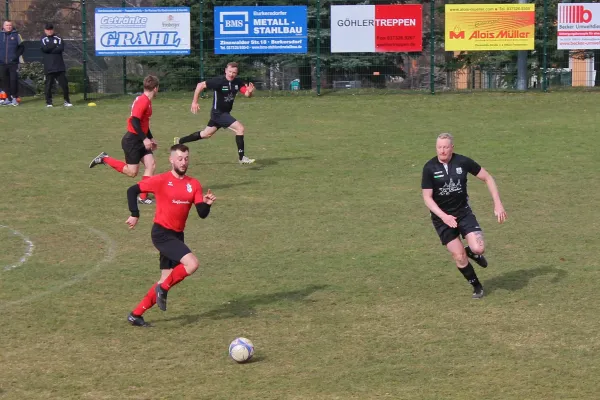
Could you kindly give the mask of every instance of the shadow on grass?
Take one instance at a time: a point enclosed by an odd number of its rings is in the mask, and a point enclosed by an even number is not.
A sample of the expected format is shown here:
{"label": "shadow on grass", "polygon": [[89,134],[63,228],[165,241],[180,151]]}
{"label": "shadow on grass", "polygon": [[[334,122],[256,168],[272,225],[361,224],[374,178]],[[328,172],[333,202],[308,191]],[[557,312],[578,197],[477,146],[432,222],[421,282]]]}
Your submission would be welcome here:
{"label": "shadow on grass", "polygon": [[203,319],[218,320],[232,318],[241,318],[250,317],[256,314],[256,306],[270,304],[282,301],[292,301],[297,302],[302,301],[314,292],[325,289],[329,285],[311,285],[302,289],[291,291],[286,291],[250,296],[244,296],[233,299],[222,305],[206,312],[194,315],[182,315],[177,317],[164,319],[168,321],[177,320],[182,320],[183,325],[193,324]]}
{"label": "shadow on grass", "polygon": [[530,280],[536,277],[546,275],[554,275],[550,281],[552,283],[556,283],[566,277],[568,273],[564,270],[548,266],[544,266],[531,269],[524,269],[516,271],[512,271],[490,279],[485,281],[484,284],[487,292],[490,293],[496,290],[504,289],[510,291],[517,291],[522,289],[529,285]]}

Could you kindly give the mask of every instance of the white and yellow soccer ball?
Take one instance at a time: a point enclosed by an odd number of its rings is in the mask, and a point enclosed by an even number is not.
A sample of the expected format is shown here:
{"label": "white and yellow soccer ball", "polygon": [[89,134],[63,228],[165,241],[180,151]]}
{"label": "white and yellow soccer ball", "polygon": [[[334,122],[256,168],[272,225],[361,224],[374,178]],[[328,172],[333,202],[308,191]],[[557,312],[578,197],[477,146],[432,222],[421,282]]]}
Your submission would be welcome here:
{"label": "white and yellow soccer ball", "polygon": [[254,353],[254,345],[248,338],[239,337],[233,340],[229,346],[229,354],[232,359],[238,363],[242,363],[246,362],[251,359]]}

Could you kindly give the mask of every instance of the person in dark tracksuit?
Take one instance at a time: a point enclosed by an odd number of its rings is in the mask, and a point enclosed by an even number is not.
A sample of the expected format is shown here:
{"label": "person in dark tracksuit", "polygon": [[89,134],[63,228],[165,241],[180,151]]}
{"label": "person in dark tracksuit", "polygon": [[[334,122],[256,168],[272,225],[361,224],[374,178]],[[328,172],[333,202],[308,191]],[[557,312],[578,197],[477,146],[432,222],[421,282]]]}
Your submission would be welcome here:
{"label": "person in dark tracksuit", "polygon": [[24,51],[23,41],[19,33],[13,29],[13,22],[7,19],[3,24],[2,32],[0,32],[0,78],[3,88],[7,93],[7,99],[0,103],[0,105],[9,105],[18,106],[18,68],[19,60]]}
{"label": "person in dark tracksuit", "polygon": [[45,78],[45,94],[47,107],[52,107],[52,93],[55,79],[59,83],[64,95],[64,107],[72,107],[69,96],[68,82],[66,76],[66,69],[63,57],[64,46],[64,41],[59,36],[55,35],[53,24],[47,23],[45,26],[45,35],[41,40],[41,49],[43,53],[43,59]]}

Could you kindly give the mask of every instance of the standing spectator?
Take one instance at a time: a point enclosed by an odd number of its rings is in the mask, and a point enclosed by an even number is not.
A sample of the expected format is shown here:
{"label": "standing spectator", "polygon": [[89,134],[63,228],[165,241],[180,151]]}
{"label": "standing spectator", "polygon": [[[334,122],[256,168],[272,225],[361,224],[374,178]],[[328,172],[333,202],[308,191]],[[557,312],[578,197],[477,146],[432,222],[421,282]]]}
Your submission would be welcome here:
{"label": "standing spectator", "polygon": [[45,24],[45,35],[41,40],[41,49],[43,53],[43,59],[45,78],[45,94],[47,107],[53,107],[52,100],[52,93],[55,79],[59,84],[64,94],[64,107],[72,107],[69,96],[68,82],[66,76],[66,67],[63,59],[64,45],[64,41],[54,33],[54,28],[52,23]]}
{"label": "standing spectator", "polygon": [[0,32],[0,79],[2,82],[2,86],[7,93],[7,97],[0,105],[7,105],[18,106],[18,68],[19,60],[24,51],[23,41],[19,33],[13,29],[13,22],[7,19],[3,24],[2,32]]}

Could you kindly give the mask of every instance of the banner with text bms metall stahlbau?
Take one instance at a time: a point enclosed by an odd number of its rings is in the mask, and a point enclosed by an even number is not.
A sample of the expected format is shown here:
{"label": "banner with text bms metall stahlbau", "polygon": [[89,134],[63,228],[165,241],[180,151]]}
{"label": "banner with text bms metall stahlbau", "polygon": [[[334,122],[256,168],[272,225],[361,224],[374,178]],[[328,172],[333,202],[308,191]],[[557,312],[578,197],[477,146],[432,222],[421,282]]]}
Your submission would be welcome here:
{"label": "banner with text bms metall stahlbau", "polygon": [[564,49],[583,50],[590,49],[600,49],[600,4],[596,3],[559,3],[558,8],[557,35],[557,49]]}
{"label": "banner with text bms metall stahlbau", "polygon": [[128,56],[173,55],[190,54],[191,37],[190,32],[190,9],[186,7],[158,7],[154,8],[95,8],[95,55],[100,56]]}
{"label": "banner with text bms metall stahlbau", "polygon": [[281,53],[307,53],[307,6],[232,6],[228,7],[214,7],[214,54],[258,54]]}
{"label": "banner with text bms metall stahlbau", "polygon": [[350,52],[422,52],[422,5],[343,5],[337,6],[331,5],[331,53]]}

